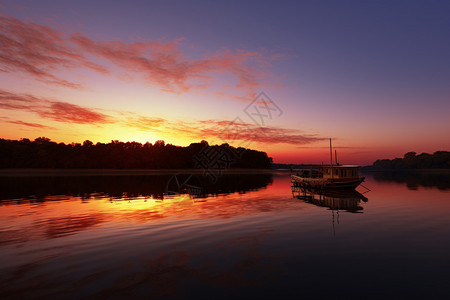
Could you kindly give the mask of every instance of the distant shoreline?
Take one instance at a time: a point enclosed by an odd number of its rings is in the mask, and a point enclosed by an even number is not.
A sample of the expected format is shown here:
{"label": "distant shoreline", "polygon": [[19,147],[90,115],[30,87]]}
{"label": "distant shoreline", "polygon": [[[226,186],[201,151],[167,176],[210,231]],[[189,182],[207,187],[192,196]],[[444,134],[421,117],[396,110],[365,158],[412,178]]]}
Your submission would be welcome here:
{"label": "distant shoreline", "polygon": [[427,168],[429,169],[385,169],[367,168],[363,168],[359,171],[362,173],[413,173],[429,173],[440,174],[438,173],[445,174],[450,174],[450,169],[439,169],[437,168],[433,169]]}
{"label": "distant shoreline", "polygon": [[[129,175],[129,176],[144,175],[161,175],[184,174],[204,174],[206,170],[200,169],[39,169],[0,169],[0,176],[89,176],[93,175],[106,176]],[[215,174],[268,174],[276,172],[288,172],[291,170],[263,169],[220,169],[214,170],[215,169],[209,171]]]}

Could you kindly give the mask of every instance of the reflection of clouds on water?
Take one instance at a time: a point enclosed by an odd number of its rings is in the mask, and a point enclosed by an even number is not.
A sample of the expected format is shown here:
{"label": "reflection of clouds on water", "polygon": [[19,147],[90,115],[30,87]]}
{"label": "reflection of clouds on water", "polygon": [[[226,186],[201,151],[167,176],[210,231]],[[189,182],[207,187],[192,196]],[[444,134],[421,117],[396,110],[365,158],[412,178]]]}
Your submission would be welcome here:
{"label": "reflection of clouds on water", "polygon": [[33,216],[35,217],[24,222],[20,216],[14,215],[14,212],[10,212],[7,207],[3,208],[2,216],[10,220],[7,223],[3,221],[0,222],[0,247],[8,245],[22,245],[28,242],[60,238],[76,234],[86,230],[98,228],[105,222],[110,221],[111,214],[100,212],[90,212],[84,213],[72,212],[64,212],[57,210],[47,210]]}
{"label": "reflection of clouds on water", "polygon": [[[293,209],[296,204],[294,200],[278,195],[276,190],[265,197],[265,188],[272,180],[272,174],[254,174],[252,175],[223,175],[215,185],[207,185],[192,176],[189,182],[189,175],[178,176],[180,191],[169,195],[163,192],[161,198],[152,183],[147,186],[140,185],[145,180],[141,176],[131,177],[124,184],[117,186],[122,178],[111,176],[104,178],[95,178],[100,181],[99,190],[91,190],[93,182],[89,182],[89,176],[72,181],[71,177],[60,179],[51,177],[43,178],[16,178],[17,182],[9,181],[14,186],[20,184],[31,183],[32,188],[35,184],[47,183],[40,187],[41,194],[46,196],[7,199],[3,199],[0,203],[2,219],[0,221],[0,247],[6,245],[21,245],[28,242],[65,237],[86,231],[90,231],[117,223],[134,225],[160,221],[170,218],[181,219],[228,219],[233,217]],[[186,186],[190,186],[193,182],[202,184],[202,196],[186,194]],[[66,191],[61,195],[47,195],[53,185],[58,184],[58,192]],[[152,179],[158,183],[165,182],[158,176],[145,176],[145,179]],[[103,190],[108,182],[113,190]],[[28,195],[31,188],[24,187],[24,194]],[[131,185],[136,189],[129,191],[125,189]],[[21,191],[14,191],[11,196],[17,196]],[[162,191],[166,188],[163,184]]]}
{"label": "reflection of clouds on water", "polygon": [[[235,207],[243,203],[234,201],[205,203],[217,196],[221,199],[227,195],[237,192],[242,195],[266,186],[272,182],[272,174],[255,174],[251,176],[241,175],[224,175],[213,185],[200,181],[198,176],[178,175],[176,189],[170,185],[173,175],[131,176],[74,176],[56,177],[51,176],[41,177],[0,177],[0,207],[2,207],[2,223],[0,220],[0,246],[25,243],[34,240],[42,240],[72,235],[84,230],[96,228],[106,222],[118,221],[144,223],[171,217],[225,218],[243,213],[244,209]],[[32,204],[35,210],[27,206],[16,206],[16,204]],[[9,226],[20,221],[19,225]],[[167,193],[173,189],[172,193]]]}
{"label": "reflection of clouds on water", "polygon": [[[73,197],[68,201],[57,202],[53,199],[52,205],[48,205],[37,208],[31,216],[28,222],[24,223],[21,217],[16,215],[17,207],[10,206],[3,206],[2,217],[9,219],[8,224],[0,221],[0,228],[6,228],[0,232],[0,245],[11,244],[18,244],[33,240],[42,240],[67,236],[75,234],[85,230],[98,228],[104,223],[112,222],[139,224],[158,221],[169,218],[184,219],[227,219],[238,216],[257,214],[263,212],[270,212],[288,210],[295,206],[295,201],[291,199],[262,197],[256,194],[249,193],[247,194],[229,194],[206,198],[193,198],[188,195],[182,194],[169,197],[163,200],[150,198],[126,199],[103,198],[98,199],[92,198],[88,201],[79,197]],[[28,206],[20,205],[22,214],[28,214],[33,209]],[[15,230],[7,229],[10,225],[14,225]]]}
{"label": "reflection of clouds on water", "polygon": [[[369,177],[368,186],[373,190],[364,195],[370,199],[366,204],[363,197],[355,206],[330,199],[336,196],[322,195],[322,201],[311,203],[291,197],[289,174],[273,174],[273,183],[250,176],[246,181],[241,177],[229,178],[204,198],[183,194],[154,196],[154,187],[145,189],[142,178],[122,184],[117,179],[101,181],[98,189],[91,190],[95,185],[82,179],[82,189],[71,183],[57,190],[72,193],[40,196],[27,199],[10,198],[0,203],[0,298],[181,298],[205,298],[215,294],[227,299],[243,295],[258,298],[307,291],[323,299],[335,297],[345,298],[345,292],[341,288],[348,285],[348,278],[352,278],[352,292],[361,295],[375,286],[385,285],[401,298],[413,282],[420,282],[421,294],[437,298],[447,294],[444,282],[448,281],[441,266],[448,260],[449,212],[448,194],[435,189],[407,190],[404,183],[379,183]],[[344,209],[361,211],[362,207],[365,214],[341,213]],[[119,185],[105,191],[107,183]],[[383,289],[373,298],[382,298]],[[50,185],[38,191],[47,192]],[[408,279],[399,283],[398,278]],[[136,189],[127,189],[128,184]],[[54,183],[65,183],[56,179]]]}
{"label": "reflection of clouds on water", "polygon": [[94,227],[104,222],[106,215],[102,213],[95,213],[93,214],[86,214],[76,215],[72,216],[58,217],[47,219],[43,222],[39,222],[36,225],[42,228],[45,228],[47,238],[57,238],[67,236],[78,232],[84,230]]}

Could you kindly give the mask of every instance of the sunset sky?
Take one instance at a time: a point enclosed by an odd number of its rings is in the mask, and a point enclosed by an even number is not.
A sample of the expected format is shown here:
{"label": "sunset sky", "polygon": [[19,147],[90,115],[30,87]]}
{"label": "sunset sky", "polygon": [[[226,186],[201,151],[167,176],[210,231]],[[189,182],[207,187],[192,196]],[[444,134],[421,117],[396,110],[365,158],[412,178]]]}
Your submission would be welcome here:
{"label": "sunset sky", "polygon": [[108,142],[112,140],[148,142],[159,140],[183,146],[206,139],[211,144],[227,143],[265,151],[278,163],[319,163],[329,161],[329,137],[333,138],[340,162],[367,165],[379,158],[401,157],[407,151],[430,152],[450,149],[450,1],[148,1],[0,1],[0,138],[13,139],[47,137],[57,142]]}

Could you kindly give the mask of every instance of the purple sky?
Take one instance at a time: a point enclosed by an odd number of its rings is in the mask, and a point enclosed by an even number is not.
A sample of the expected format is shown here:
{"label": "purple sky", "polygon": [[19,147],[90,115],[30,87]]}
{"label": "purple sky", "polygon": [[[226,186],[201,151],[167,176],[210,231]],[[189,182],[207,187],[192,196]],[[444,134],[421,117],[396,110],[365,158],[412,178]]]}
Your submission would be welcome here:
{"label": "purple sky", "polygon": [[[58,141],[81,141],[88,138],[97,141],[116,139],[140,141],[162,139],[175,144],[188,144],[204,136],[210,140],[217,140],[218,128],[205,128],[206,120],[218,126],[237,117],[246,122],[244,109],[257,93],[264,91],[283,112],[280,117],[269,119],[270,135],[254,140],[254,147],[267,151],[278,162],[318,162],[324,154],[328,137],[333,137],[345,160],[368,164],[377,158],[400,156],[407,151],[430,152],[450,149],[448,136],[450,103],[450,1],[444,1],[127,1],[0,1],[2,16],[2,36],[8,36],[8,41],[0,40],[5,51],[0,54],[9,59],[0,61],[0,88],[4,105],[0,107],[0,121],[6,129],[3,138],[33,138],[44,135]],[[24,42],[23,32],[13,31],[17,19],[30,28],[48,28],[63,35],[62,40],[50,44],[52,56],[54,47],[61,45],[81,55],[84,63],[91,63],[79,67],[37,62],[30,51],[19,57],[47,71],[45,79],[12,64],[11,59],[20,53],[12,45],[12,40]],[[94,124],[55,117],[63,108],[67,111],[76,107],[110,116]],[[32,96],[41,99],[39,108],[12,109],[11,95],[19,97]],[[148,122],[146,127],[136,128],[134,119],[119,123],[117,116],[125,113],[128,119],[130,114],[137,113]],[[158,61],[164,67],[171,64],[165,76],[136,62]],[[120,42],[127,55],[109,54],[105,50]],[[55,78],[84,87],[74,89],[55,84]],[[137,43],[149,43],[155,53],[142,52]],[[180,63],[188,65],[189,71],[182,76],[170,72],[180,71]],[[92,64],[106,71],[102,74]],[[43,53],[43,48],[36,48],[36,52]],[[43,105],[52,112],[43,112]]]}

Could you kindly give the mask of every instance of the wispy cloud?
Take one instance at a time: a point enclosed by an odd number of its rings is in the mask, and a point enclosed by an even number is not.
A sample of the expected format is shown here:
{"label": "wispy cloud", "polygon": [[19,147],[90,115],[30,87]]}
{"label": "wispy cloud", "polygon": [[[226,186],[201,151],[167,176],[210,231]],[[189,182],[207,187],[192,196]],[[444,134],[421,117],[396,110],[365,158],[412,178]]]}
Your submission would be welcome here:
{"label": "wispy cloud", "polygon": [[42,98],[27,94],[17,94],[2,90],[0,90],[0,109],[13,110],[20,110],[35,113],[44,118],[56,121],[80,124],[100,124],[109,123],[112,121],[111,117],[103,113],[96,111],[96,109],[84,107],[69,103]]}
{"label": "wispy cloud", "polygon": [[186,59],[180,46],[182,39],[166,42],[152,42],[126,43],[118,41],[95,41],[82,34],[78,33],[71,36],[72,41],[85,51],[91,54],[108,60],[128,71],[141,74],[147,81],[160,87],[166,91],[179,93],[189,91],[196,87],[208,88],[214,81],[214,75],[227,73],[231,74],[237,81],[233,89],[245,92],[246,95],[252,95],[259,87],[263,86],[263,78],[269,76],[269,72],[263,72],[253,65],[260,66],[267,66],[272,57],[265,57],[262,52],[238,50],[233,52],[229,50],[222,50],[206,56],[200,59]]}
{"label": "wispy cloud", "polygon": [[[161,134],[162,140],[167,136],[182,136],[194,139],[206,139],[215,143],[227,143],[238,146],[243,142],[248,143],[252,142],[268,144],[291,144],[296,146],[309,144],[328,139],[315,134],[309,134],[296,129],[292,129],[277,127],[261,127],[257,125],[236,120],[232,121],[224,120],[172,121],[158,117],[146,116],[134,113],[111,111],[107,114],[98,109],[80,106],[70,103],[58,100],[42,98],[27,94],[18,94],[0,90],[0,109],[25,111],[35,113],[44,119],[73,124],[114,124],[142,131],[149,131]],[[42,125],[8,120],[6,122],[33,127],[39,127]]]}
{"label": "wispy cloud", "polygon": [[325,140],[327,138],[314,134],[309,134],[296,129],[292,129],[269,126],[261,127],[257,125],[240,121],[212,120],[204,120],[206,121],[201,121],[202,127],[198,129],[200,136],[204,136],[215,137],[224,142],[232,143],[236,141],[243,141],[270,144],[277,144],[279,143],[297,145],[301,145],[313,143],[319,141]]}
{"label": "wispy cloud", "polygon": [[49,101],[47,106],[41,107],[41,111],[38,112],[42,117],[55,120],[55,121],[76,123],[80,124],[107,123],[111,122],[110,117],[102,113],[97,112],[93,109],[79,106],[74,104],[64,102],[54,101]]}
{"label": "wispy cloud", "polygon": [[14,120],[7,117],[0,117],[0,120],[3,122],[12,124],[19,125],[27,127],[37,128],[44,129],[54,129],[54,127],[44,125],[36,123],[25,122],[20,120]]}
{"label": "wispy cloud", "polygon": [[15,18],[0,14],[0,71],[5,72],[21,72],[29,74],[41,81],[71,88],[79,88],[80,84],[68,81],[53,75],[55,71],[63,69],[74,68],[82,65],[101,73],[107,73],[105,68],[95,63],[90,61],[68,43],[66,36],[64,33],[46,26],[39,25],[31,22],[23,22]]}
{"label": "wispy cloud", "polygon": [[[57,71],[84,67],[105,75],[110,74],[110,69],[98,62],[106,60],[126,71],[167,92],[183,93],[197,89],[203,89],[214,88],[221,96],[240,100],[251,101],[257,90],[264,86],[273,85],[274,80],[268,69],[272,61],[280,56],[265,51],[252,51],[223,49],[204,54],[199,59],[190,59],[186,57],[182,49],[182,38],[171,41],[151,41],[128,43],[120,41],[96,41],[81,33],[68,34],[50,27],[22,21],[12,17],[0,14],[0,72],[20,72],[28,74],[43,82],[73,88],[81,88],[80,83],[66,80],[55,75]],[[230,89],[221,90],[218,80],[219,74],[226,74],[234,78],[235,84],[230,85]]]}
{"label": "wispy cloud", "polygon": [[137,116],[134,114],[133,116],[129,116],[129,117],[125,119],[125,125],[130,127],[134,127],[139,129],[142,130],[154,130],[168,124],[168,121],[162,118],[149,117],[145,116]]}
{"label": "wispy cloud", "polygon": [[328,138],[313,134],[309,134],[299,130],[276,127],[259,127],[258,125],[246,123],[238,121],[220,120],[202,120],[195,122],[190,122],[180,121],[176,122],[158,118],[158,119],[149,118],[148,122],[145,122],[146,117],[134,117],[125,123],[142,131],[150,130],[154,132],[167,133],[174,135],[186,136],[197,140],[205,139],[215,143],[228,143],[237,146],[243,144],[256,143],[273,144],[284,143],[282,144],[302,145],[314,143],[314,142],[326,140]]}

